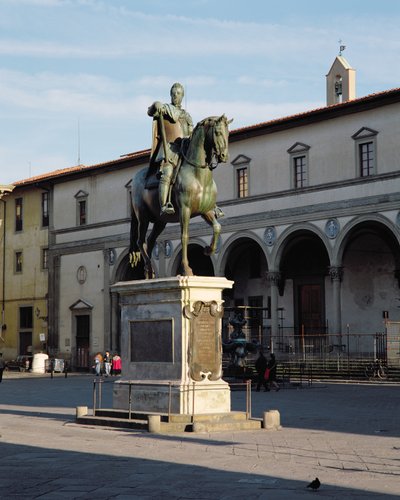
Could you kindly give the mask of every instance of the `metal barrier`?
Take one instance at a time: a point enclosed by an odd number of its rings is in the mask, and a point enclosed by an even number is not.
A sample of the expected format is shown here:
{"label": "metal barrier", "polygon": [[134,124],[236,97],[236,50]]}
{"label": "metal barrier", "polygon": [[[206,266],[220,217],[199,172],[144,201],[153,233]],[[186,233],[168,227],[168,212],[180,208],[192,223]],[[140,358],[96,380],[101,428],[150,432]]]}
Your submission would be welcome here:
{"label": "metal barrier", "polygon": [[[102,386],[104,382],[103,377],[93,379],[93,416],[96,416],[96,410],[102,409]],[[245,387],[246,391],[246,419],[251,419],[251,400],[252,380],[246,380],[245,382],[231,383],[228,386],[236,386]],[[137,382],[125,381],[118,382],[123,385],[128,385],[128,419],[131,420],[133,411],[132,404],[133,395],[132,386],[139,384]],[[192,400],[192,418],[195,414],[195,408],[196,382],[193,381],[192,384],[188,388],[183,390],[182,392],[186,392],[193,391]],[[168,418],[170,420],[172,403],[172,394],[173,382],[168,382]],[[142,386],[148,385],[149,386],[165,386],[165,384],[158,384],[153,382],[147,383],[144,381],[139,383]],[[199,387],[197,386],[197,391]]]}

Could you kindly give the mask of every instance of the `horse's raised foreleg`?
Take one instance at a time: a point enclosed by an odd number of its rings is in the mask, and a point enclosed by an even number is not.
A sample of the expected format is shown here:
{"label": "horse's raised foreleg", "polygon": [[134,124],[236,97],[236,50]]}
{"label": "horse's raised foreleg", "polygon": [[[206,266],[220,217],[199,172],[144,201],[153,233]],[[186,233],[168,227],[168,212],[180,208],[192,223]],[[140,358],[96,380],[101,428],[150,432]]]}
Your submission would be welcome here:
{"label": "horse's raised foreleg", "polygon": [[191,212],[190,213],[190,208],[186,207],[181,207],[180,216],[181,234],[182,256],[182,272],[184,276],[192,276],[193,272],[189,265],[188,256],[189,229],[189,224]]}
{"label": "horse's raised foreleg", "polygon": [[221,229],[221,225],[217,221],[214,210],[212,210],[203,215],[202,213],[202,217],[213,229],[213,233],[211,242],[210,246],[206,246],[204,249],[204,254],[208,256],[215,253],[217,246]]}

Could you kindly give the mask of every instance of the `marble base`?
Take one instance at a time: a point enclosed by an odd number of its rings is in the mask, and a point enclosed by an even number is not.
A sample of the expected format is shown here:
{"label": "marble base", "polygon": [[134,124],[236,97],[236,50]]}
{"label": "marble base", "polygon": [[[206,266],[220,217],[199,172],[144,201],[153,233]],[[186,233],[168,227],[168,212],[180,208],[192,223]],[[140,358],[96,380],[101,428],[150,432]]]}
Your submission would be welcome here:
{"label": "marble base", "polygon": [[122,378],[114,384],[113,407],[128,410],[130,397],[132,411],[142,411],[152,413],[198,414],[230,412],[230,389],[228,384],[222,380],[222,346],[221,337],[222,289],[233,287],[233,282],[221,277],[184,277],[179,276],[171,278],[116,283],[113,287],[113,291],[119,294],[121,310],[121,340]]}
{"label": "marble base", "polygon": [[[214,382],[201,384],[195,382],[191,385],[174,382],[162,382],[158,381],[153,383],[149,382],[129,380],[121,380],[114,383],[113,396],[113,407],[116,409],[129,409],[129,397],[131,398],[131,411],[170,414],[191,414],[230,413],[230,389],[228,384],[221,380],[219,384]],[[129,386],[131,386],[131,395],[129,396]]]}

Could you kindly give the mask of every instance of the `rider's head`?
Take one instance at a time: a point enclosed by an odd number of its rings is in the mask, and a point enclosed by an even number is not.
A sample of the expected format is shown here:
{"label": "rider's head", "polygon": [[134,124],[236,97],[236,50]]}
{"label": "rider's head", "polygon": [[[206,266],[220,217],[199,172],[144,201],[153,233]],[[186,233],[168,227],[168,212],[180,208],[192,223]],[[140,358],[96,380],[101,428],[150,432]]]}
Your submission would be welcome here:
{"label": "rider's head", "polygon": [[182,84],[178,83],[174,83],[172,86],[170,91],[171,99],[172,104],[179,106],[181,105],[184,95],[184,89]]}

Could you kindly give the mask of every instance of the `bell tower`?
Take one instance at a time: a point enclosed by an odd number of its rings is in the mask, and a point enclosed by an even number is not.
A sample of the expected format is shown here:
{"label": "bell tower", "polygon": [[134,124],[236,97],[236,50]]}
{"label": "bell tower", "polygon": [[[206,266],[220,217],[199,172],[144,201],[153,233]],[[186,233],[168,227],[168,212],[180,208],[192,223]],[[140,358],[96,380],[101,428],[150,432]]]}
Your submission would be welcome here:
{"label": "bell tower", "polygon": [[340,103],[355,99],[356,95],[355,90],[355,82],[356,78],[355,71],[349,64],[346,59],[342,56],[342,52],[345,48],[345,46],[341,45],[339,54],[335,59],[326,77],[327,89],[327,106]]}

